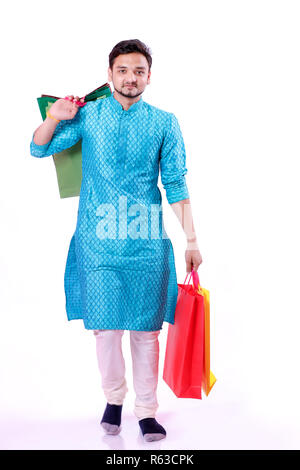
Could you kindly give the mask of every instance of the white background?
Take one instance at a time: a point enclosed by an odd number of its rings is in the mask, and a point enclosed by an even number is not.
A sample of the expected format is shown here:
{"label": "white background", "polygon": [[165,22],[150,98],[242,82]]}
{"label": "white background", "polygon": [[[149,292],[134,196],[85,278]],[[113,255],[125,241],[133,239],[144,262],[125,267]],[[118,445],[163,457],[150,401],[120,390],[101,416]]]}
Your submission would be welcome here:
{"label": "white background", "polygon": [[[300,108],[299,25],[300,7],[297,1],[256,0],[246,1],[144,1],[84,2],[59,0],[45,4],[39,1],[13,2],[1,6],[1,127],[2,131],[0,265],[1,295],[0,363],[1,371],[1,425],[0,448],[5,449],[128,449],[147,448],[172,449],[300,449],[299,317],[299,124]],[[186,177],[203,262],[199,269],[200,282],[211,294],[211,367],[218,380],[209,397],[200,400],[176,398],[162,378],[167,322],[160,335],[160,364],[158,421],[167,429],[167,440],[143,444],[133,412],[134,399],[128,331],[123,339],[129,390],[124,403],[122,432],[119,436],[105,437],[99,423],[106,403],[96,362],[94,338],[80,320],[67,322],[63,278],[68,246],[76,224],[78,198],[60,199],[52,156],[41,160],[30,156],[29,146],[32,135],[41,122],[36,98],[44,93],[63,97],[67,94],[83,95],[107,82],[108,54],[118,41],[139,38],[151,48],[153,60],[151,83],[143,94],[143,100],[177,115],[186,144],[188,173]],[[185,236],[161,188],[164,201],[165,225],[174,245],[178,282],[183,283],[185,276]]]}

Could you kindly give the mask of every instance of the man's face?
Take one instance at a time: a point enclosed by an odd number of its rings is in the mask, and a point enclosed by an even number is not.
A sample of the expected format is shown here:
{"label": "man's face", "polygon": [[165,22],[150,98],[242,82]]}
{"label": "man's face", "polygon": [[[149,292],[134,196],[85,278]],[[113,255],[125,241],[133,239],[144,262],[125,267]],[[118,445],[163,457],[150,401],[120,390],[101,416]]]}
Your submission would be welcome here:
{"label": "man's face", "polygon": [[149,72],[149,66],[146,58],[143,54],[135,52],[120,55],[114,60],[113,69],[108,68],[108,79],[113,82],[114,89],[124,97],[133,98],[139,96],[150,82],[150,78],[151,72]]}

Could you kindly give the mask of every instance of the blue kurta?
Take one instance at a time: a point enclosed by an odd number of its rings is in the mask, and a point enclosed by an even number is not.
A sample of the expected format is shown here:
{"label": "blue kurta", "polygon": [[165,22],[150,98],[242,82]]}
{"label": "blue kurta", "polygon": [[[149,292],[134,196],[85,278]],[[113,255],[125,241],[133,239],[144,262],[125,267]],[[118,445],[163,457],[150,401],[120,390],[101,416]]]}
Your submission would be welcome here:
{"label": "blue kurta", "polygon": [[160,168],[162,182],[169,204],[189,198],[185,177],[187,172],[185,147],[178,121],[174,114],[160,109],[145,102],[142,97],[126,111],[113,95],[89,103],[79,109],[73,120],[62,120],[57,126],[50,142],[44,145],[36,145],[32,140],[30,146],[31,156],[45,157],[69,148],[82,138],[82,179],[76,228],[70,242],[65,271],[64,284],[66,299],[67,320],[82,319],[86,329],[120,329],[146,331],[162,329],[163,320],[173,324],[178,292],[173,246],[164,228],[161,193],[157,185]]}

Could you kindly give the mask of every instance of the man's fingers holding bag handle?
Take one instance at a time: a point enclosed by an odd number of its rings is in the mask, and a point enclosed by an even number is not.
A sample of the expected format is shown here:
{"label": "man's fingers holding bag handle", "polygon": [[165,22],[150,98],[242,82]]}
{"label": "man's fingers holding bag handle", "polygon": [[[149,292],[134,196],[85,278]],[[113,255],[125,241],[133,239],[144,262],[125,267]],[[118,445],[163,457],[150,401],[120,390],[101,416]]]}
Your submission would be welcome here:
{"label": "man's fingers holding bag handle", "polygon": [[76,96],[74,99],[74,95],[67,95],[69,96],[65,97],[74,103],[77,104],[78,101],[84,102],[84,98],[81,98],[80,100],[79,96]]}
{"label": "man's fingers holding bag handle", "polygon": [[84,102],[84,98],[82,98],[80,99],[77,95],[74,100],[77,105],[77,102]]}
{"label": "man's fingers holding bag handle", "polygon": [[76,104],[76,101],[80,100],[79,99],[79,97],[78,96],[74,98],[74,95],[68,95],[64,98],[67,99],[69,101],[70,101],[74,104]]}

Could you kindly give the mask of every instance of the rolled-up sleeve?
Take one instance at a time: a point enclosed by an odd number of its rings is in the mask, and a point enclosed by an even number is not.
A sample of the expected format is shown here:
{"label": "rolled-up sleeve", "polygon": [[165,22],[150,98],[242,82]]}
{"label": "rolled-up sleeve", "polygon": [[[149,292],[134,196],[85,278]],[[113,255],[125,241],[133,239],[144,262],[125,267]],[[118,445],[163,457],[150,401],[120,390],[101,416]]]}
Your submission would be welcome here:
{"label": "rolled-up sleeve", "polygon": [[166,193],[166,198],[170,204],[189,198],[189,194],[185,178],[187,172],[186,163],[186,154],[184,141],[178,121],[176,117],[173,113],[169,113],[169,119],[167,128],[165,130],[163,141],[160,151],[160,161],[161,181]]}
{"label": "rolled-up sleeve", "polygon": [[39,158],[53,155],[73,146],[82,138],[81,125],[81,113],[82,109],[79,109],[77,113],[73,119],[67,120],[61,120],[57,125],[50,141],[43,145],[38,145],[33,141],[34,134],[33,132],[32,139],[30,145],[30,154],[35,157],[39,157]]}

